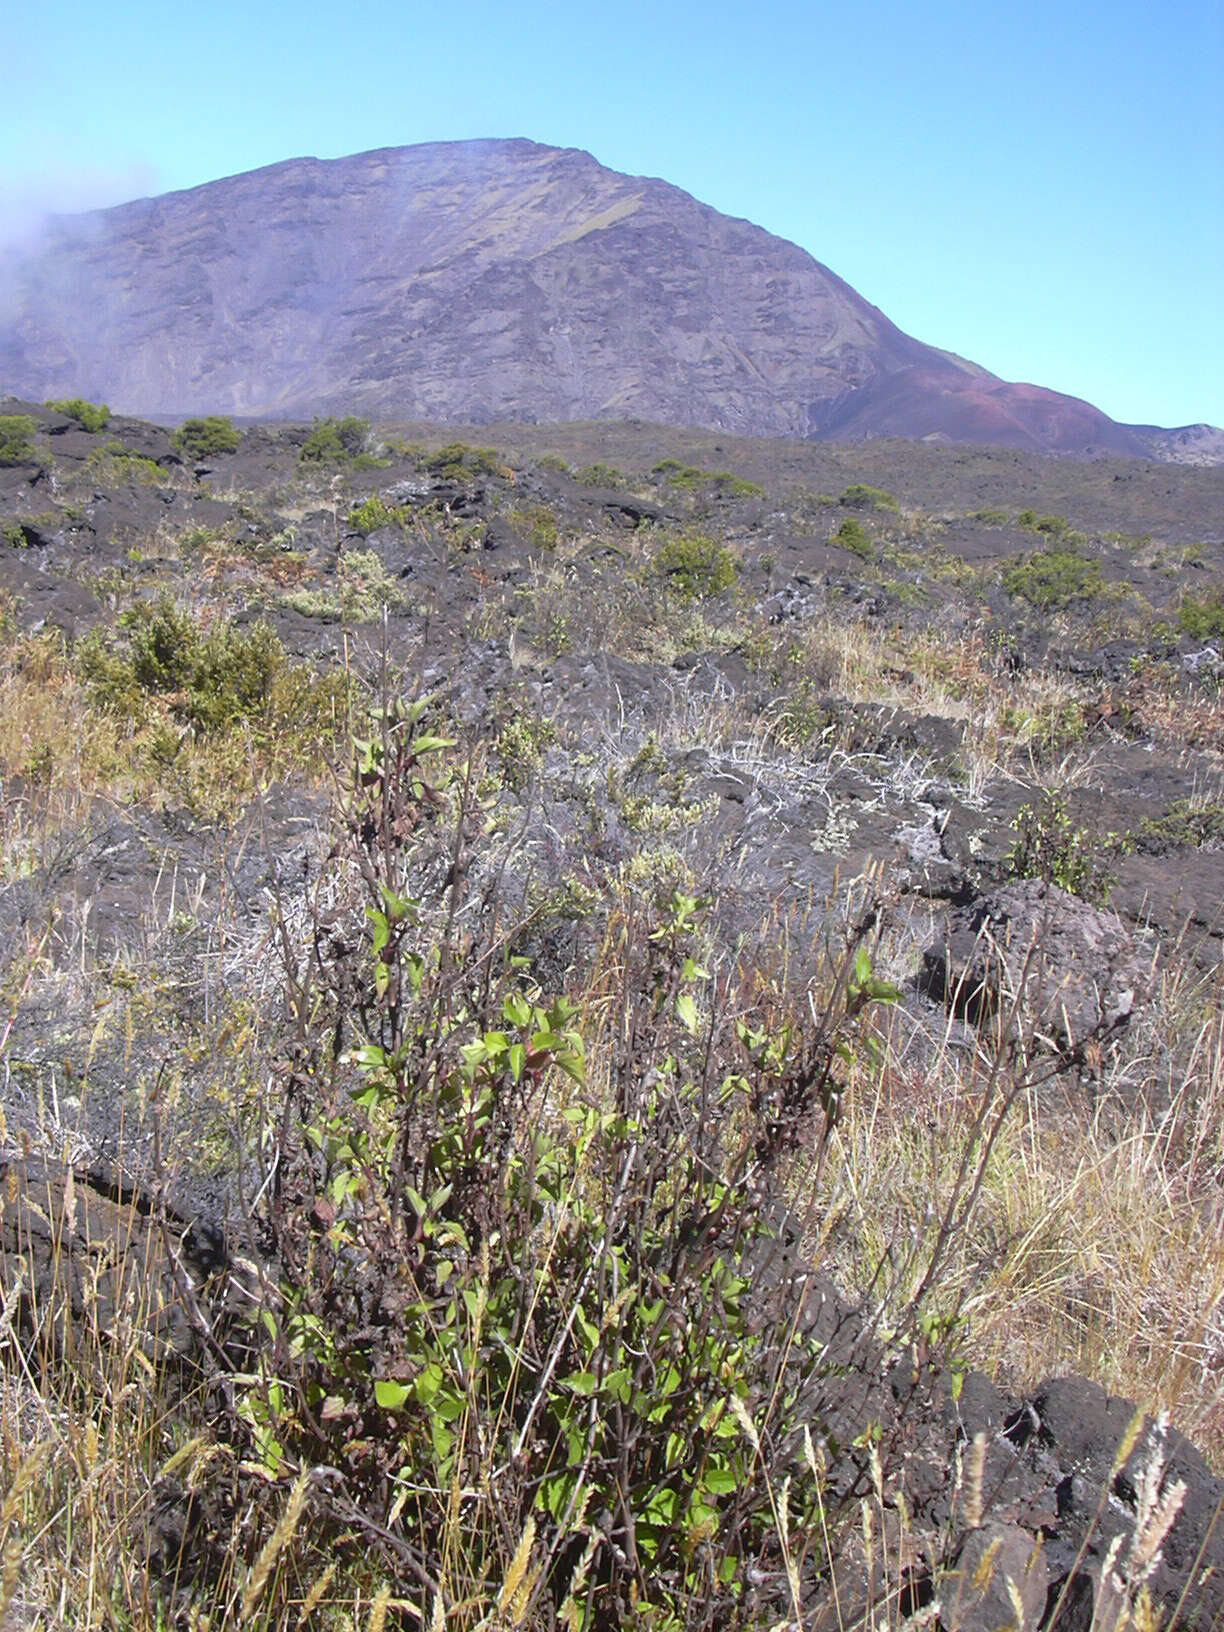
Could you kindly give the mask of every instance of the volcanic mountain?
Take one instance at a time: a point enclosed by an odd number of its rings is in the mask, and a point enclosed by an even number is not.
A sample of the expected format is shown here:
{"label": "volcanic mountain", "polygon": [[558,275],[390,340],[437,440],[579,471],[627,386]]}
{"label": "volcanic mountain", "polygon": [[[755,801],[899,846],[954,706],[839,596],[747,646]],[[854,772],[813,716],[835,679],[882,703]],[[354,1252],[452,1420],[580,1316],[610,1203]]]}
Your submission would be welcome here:
{"label": "volcanic mountain", "polygon": [[195,188],[82,215],[52,217],[38,241],[0,254],[0,390],[35,399],[82,395],[140,415],[300,416],[331,412],[474,423],[503,419],[532,422],[631,417],[752,434],[845,439],[882,434],[994,443],[1060,452],[1149,454],[1157,449],[1150,429],[1120,426],[1085,402],[1034,386],[1007,384],[976,365],[910,338],[806,251],[745,221],[724,216],[668,183],[611,172],[586,153],[518,140],[483,140],[386,149],[326,162],[303,157]]}

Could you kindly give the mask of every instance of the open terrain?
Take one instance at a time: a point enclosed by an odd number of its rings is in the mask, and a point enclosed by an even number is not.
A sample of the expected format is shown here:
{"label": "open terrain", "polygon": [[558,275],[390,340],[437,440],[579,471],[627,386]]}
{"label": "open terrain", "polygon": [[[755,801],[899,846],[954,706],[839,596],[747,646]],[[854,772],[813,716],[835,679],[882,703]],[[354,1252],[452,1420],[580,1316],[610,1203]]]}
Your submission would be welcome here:
{"label": "open terrain", "polygon": [[154,425],[90,408],[0,402],[0,920],[5,1167],[2,1599],[12,1626],[704,1626],[1195,1627],[1222,1625],[1224,1010],[1224,470],[877,439],[845,447],[631,423],[461,429],[405,421]]}

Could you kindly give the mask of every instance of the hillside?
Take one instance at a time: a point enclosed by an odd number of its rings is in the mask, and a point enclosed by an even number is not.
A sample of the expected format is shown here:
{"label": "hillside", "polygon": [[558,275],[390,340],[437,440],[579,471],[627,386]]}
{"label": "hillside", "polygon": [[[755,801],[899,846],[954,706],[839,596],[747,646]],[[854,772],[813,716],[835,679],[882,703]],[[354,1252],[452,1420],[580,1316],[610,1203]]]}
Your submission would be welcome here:
{"label": "hillside", "polygon": [[446,1627],[893,1627],[1070,1632],[1102,1623],[1201,1632],[1224,1619],[1224,1432],[1218,1381],[1224,1358],[1224,708],[1224,470],[874,440],[851,448],[631,424],[500,428],[493,446],[425,425],[190,422],[177,431],[88,405],[0,402],[0,1295],[0,1481],[6,1490],[0,1622],[19,1626]]}
{"label": "hillside", "polygon": [[[1006,384],[970,362],[912,339],[808,253],[746,221],[728,218],[662,181],[617,174],[585,153],[518,140],[462,142],[383,150],[331,161],[297,159],[193,189],[52,222],[38,245],[0,253],[0,387],[35,400],[82,395],[140,415],[306,416],[333,412],[475,423],[634,418],[755,435],[845,439],[879,436],[945,439],[1076,454],[1185,455],[1185,444],[1112,421],[1085,402],[1035,386]],[[1209,437],[1196,437],[1194,457],[1215,457]]]}

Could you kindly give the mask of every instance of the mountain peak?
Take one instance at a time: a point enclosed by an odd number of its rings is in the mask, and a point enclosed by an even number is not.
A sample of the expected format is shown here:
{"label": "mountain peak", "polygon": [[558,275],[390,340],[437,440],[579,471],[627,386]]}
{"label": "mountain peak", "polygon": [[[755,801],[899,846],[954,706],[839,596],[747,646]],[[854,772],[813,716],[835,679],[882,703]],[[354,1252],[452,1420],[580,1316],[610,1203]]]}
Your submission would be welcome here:
{"label": "mountain peak", "polygon": [[264,416],[344,412],[443,420],[640,418],[755,434],[848,438],[868,435],[935,436],[1071,452],[1148,453],[1148,441],[1078,400],[1030,386],[1011,386],[961,358],[913,340],[804,250],[750,223],[723,215],[666,182],[612,172],[582,149],[550,147],[519,137],[384,148],[339,159],[296,158],[183,191],[53,222],[37,249],[9,257],[0,345],[0,385],[23,396],[99,396],[125,411],[164,416],[217,412]]}

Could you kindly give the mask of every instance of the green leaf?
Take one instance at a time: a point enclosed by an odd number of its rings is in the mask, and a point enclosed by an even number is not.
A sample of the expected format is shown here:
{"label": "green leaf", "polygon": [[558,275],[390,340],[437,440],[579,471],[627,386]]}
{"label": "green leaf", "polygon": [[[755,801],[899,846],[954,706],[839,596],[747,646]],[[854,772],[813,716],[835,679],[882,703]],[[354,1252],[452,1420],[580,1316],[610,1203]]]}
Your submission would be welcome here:
{"label": "green leaf", "polygon": [[532,1019],[532,1010],[526,999],[520,993],[512,993],[503,1000],[503,1016],[508,1024],[518,1028],[526,1027]]}
{"label": "green leaf", "polygon": [[401,1409],[410,1396],[411,1390],[409,1386],[392,1380],[376,1380],[374,1389],[376,1402],[382,1408],[389,1411],[395,1411]]}
{"label": "green leaf", "polygon": [[681,1022],[690,1033],[695,1033],[697,1028],[698,1020],[696,1005],[690,993],[681,993],[676,1000],[676,1012]]}
{"label": "green leaf", "polygon": [[599,1384],[595,1374],[589,1371],[580,1371],[562,1380],[563,1386],[567,1387],[573,1392],[585,1397],[592,1395],[598,1390]]}
{"label": "green leaf", "polygon": [[518,1083],[521,1079],[526,1059],[526,1048],[520,1041],[510,1045],[508,1052],[508,1062],[513,1082]]}
{"label": "green leaf", "polygon": [[707,1468],[703,1480],[704,1487],[711,1494],[716,1496],[729,1494],[736,1490],[738,1483],[737,1477],[730,1469],[718,1468]]}
{"label": "green leaf", "polygon": [[388,944],[390,937],[390,928],[388,920],[385,914],[371,907],[367,907],[366,912],[373,925],[373,936],[372,951],[376,958]]}

